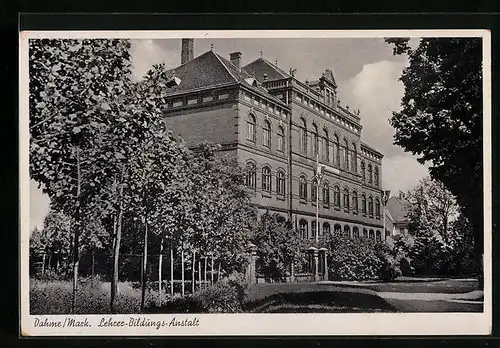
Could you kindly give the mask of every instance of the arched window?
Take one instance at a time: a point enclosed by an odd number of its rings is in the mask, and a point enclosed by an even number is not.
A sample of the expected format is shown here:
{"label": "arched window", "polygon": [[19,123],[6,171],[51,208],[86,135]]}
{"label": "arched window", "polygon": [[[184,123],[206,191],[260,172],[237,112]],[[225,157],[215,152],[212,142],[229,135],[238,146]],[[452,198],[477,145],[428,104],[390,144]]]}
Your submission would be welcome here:
{"label": "arched window", "polygon": [[307,130],[306,121],[303,119],[301,119],[301,125],[300,134],[301,132],[300,139],[301,143],[300,146],[303,153],[307,154]]}
{"label": "arched window", "polygon": [[367,211],[367,203],[365,194],[362,194],[362,214],[366,215]]}
{"label": "arched window", "polygon": [[308,238],[308,224],[306,220],[302,219],[299,222],[299,229],[301,238],[304,239]]}
{"label": "arched window", "polygon": [[323,185],[323,204],[327,206],[329,206],[330,202],[330,195],[329,186],[328,182],[324,182]]}
{"label": "arched window", "polygon": [[311,181],[311,201],[315,203],[316,203],[317,197],[318,199],[317,193],[318,195],[318,189],[317,185],[316,180],[313,179],[312,183]]}
{"label": "arched window", "polygon": [[263,145],[266,147],[270,148],[271,146],[271,126],[269,121],[265,120],[264,122],[263,129]]}
{"label": "arched window", "polygon": [[368,239],[368,230],[365,228],[363,228],[363,237],[364,239]]}
{"label": "arched window", "polygon": [[323,224],[323,228],[322,230],[323,236],[328,236],[330,233],[330,224],[328,222],[324,222]]}
{"label": "arched window", "polygon": [[283,170],[278,170],[276,176],[276,190],[278,195],[284,196],[285,194],[285,174]]}
{"label": "arched window", "polygon": [[279,225],[283,226],[285,225],[287,220],[283,216],[279,215],[281,216],[278,216],[276,220]]}
{"label": "arched window", "polygon": [[379,187],[379,168],[377,167],[375,167],[374,172],[374,183],[376,187]]}
{"label": "arched window", "polygon": [[379,198],[376,198],[375,203],[375,214],[377,219],[380,219],[381,215],[381,209],[380,202]]}
{"label": "arched window", "polygon": [[390,233],[387,229],[385,232],[385,238],[386,242],[388,240],[386,239],[390,237]]}
{"label": "arched window", "polygon": [[365,163],[364,161],[361,161],[361,171],[362,181],[365,182],[366,182],[366,178]]}
{"label": "arched window", "polygon": [[343,194],[343,204],[344,210],[348,211],[349,209],[349,190],[346,188],[345,187]]}
{"label": "arched window", "polygon": [[323,144],[322,154],[323,158],[324,161],[328,162],[330,157],[329,156],[329,135],[327,130],[325,129],[322,131],[324,132]]}
{"label": "arched window", "polygon": [[307,200],[307,180],[305,176],[301,176],[299,180],[299,198],[302,200]]}
{"label": "arched window", "polygon": [[281,126],[278,127],[277,136],[277,147],[278,151],[282,151],[283,152],[285,147],[284,138],[284,128]]}
{"label": "arched window", "polygon": [[335,224],[334,227],[334,233],[338,235],[341,233],[341,225],[337,224]]}
{"label": "arched window", "polygon": [[351,153],[352,155],[351,166],[351,170],[353,173],[357,173],[357,150],[356,145],[354,142],[352,145],[353,148]]}
{"label": "arched window", "polygon": [[359,239],[360,235],[359,234],[359,230],[357,226],[356,226],[354,227],[353,228],[353,238],[358,239]]}
{"label": "arched window", "polygon": [[268,166],[264,166],[262,170],[262,190],[265,191],[270,192],[271,190],[271,170]]}
{"label": "arched window", "polygon": [[313,154],[314,156],[318,155],[319,147],[319,143],[318,130],[316,125],[314,123],[313,126]]}
{"label": "arched window", "polygon": [[382,231],[378,230],[376,232],[376,241],[379,242],[383,239],[382,238],[381,232]]}
{"label": "arched window", "polygon": [[370,164],[368,164],[368,183],[371,184],[373,183],[372,169],[372,165]]}
{"label": "arched window", "polygon": [[352,196],[352,206],[353,212],[357,213],[358,211],[358,195],[356,191],[353,191]]}
{"label": "arched window", "polygon": [[251,188],[255,189],[256,187],[256,168],[255,163],[252,162],[248,162],[246,168],[247,172],[246,173],[246,185]]}
{"label": "arched window", "polygon": [[247,139],[253,142],[257,141],[256,140],[256,120],[254,115],[250,114],[247,117]]}
{"label": "arched window", "polygon": [[348,141],[344,139],[344,168],[347,170],[349,170],[349,146]]}
{"label": "arched window", "polygon": [[343,237],[346,238],[350,238],[350,227],[347,225],[345,225],[343,231]]}
{"label": "arched window", "polygon": [[368,212],[370,217],[372,218],[373,216],[373,198],[371,197],[369,197],[368,202]]}
{"label": "arched window", "polygon": [[335,133],[334,138],[333,150],[334,152],[334,163],[338,166],[340,166],[340,148],[339,139],[337,135]]}
{"label": "arched window", "polygon": [[335,186],[334,189],[334,205],[338,208],[340,208],[340,190],[338,186]]}
{"label": "arched window", "polygon": [[312,231],[311,236],[312,238],[316,238],[317,228],[316,222],[314,219],[311,223],[311,233]]}
{"label": "arched window", "polygon": [[373,241],[375,240],[375,235],[373,230],[369,230],[369,239]]}

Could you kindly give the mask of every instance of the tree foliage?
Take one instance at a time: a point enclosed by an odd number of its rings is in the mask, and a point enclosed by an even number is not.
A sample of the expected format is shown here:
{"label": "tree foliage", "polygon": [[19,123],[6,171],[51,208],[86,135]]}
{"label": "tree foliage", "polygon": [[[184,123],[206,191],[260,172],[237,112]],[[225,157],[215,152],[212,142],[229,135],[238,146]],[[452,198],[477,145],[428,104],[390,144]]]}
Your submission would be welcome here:
{"label": "tree foliage", "polygon": [[394,45],[394,54],[408,54],[409,64],[404,70],[400,79],[404,86],[404,95],[402,99],[402,111],[393,113],[391,124],[395,129],[395,144],[400,145],[404,150],[416,155],[421,163],[430,163],[430,177],[443,183],[457,199],[474,228],[476,252],[479,258],[482,253],[483,238],[482,139],[482,115],[483,111],[482,74],[482,42],[480,38],[424,38],[419,41],[418,47],[410,48],[409,39],[397,38],[389,38],[385,41]]}
{"label": "tree foliage", "polygon": [[403,235],[397,240],[400,248],[406,253],[411,260],[413,271],[417,274],[460,274],[464,272],[471,273],[475,271],[472,267],[478,263],[471,262],[470,256],[473,255],[475,241],[473,240],[471,226],[456,202],[454,196],[439,182],[425,178],[419,182],[416,188],[405,195],[409,207],[408,216],[409,222],[408,231],[409,235]]}
{"label": "tree foliage", "polygon": [[263,274],[266,279],[282,280],[286,274],[290,272],[292,263],[295,263],[302,255],[299,250],[303,249],[297,231],[294,230],[289,222],[281,222],[277,214],[271,214],[267,213],[262,216],[255,229],[252,241],[257,247],[257,269],[259,273]]}

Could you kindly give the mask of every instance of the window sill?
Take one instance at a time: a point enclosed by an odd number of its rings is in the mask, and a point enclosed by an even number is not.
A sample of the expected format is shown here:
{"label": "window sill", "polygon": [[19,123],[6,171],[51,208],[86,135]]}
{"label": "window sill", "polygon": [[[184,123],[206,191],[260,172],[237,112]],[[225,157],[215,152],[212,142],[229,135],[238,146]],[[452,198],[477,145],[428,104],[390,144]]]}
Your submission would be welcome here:
{"label": "window sill", "polygon": [[323,204],[323,208],[325,209],[329,209],[330,207],[330,205],[328,204]]}
{"label": "window sill", "polygon": [[299,199],[299,203],[303,204],[307,204],[307,200],[303,199]]}
{"label": "window sill", "polygon": [[262,192],[262,197],[269,198],[271,198],[271,193],[270,193],[266,191],[267,192]]}
{"label": "window sill", "polygon": [[336,211],[340,211],[340,207],[336,207],[334,208]]}
{"label": "window sill", "polygon": [[277,200],[283,201],[286,201],[286,197],[283,195],[277,195],[276,199],[277,197]]}

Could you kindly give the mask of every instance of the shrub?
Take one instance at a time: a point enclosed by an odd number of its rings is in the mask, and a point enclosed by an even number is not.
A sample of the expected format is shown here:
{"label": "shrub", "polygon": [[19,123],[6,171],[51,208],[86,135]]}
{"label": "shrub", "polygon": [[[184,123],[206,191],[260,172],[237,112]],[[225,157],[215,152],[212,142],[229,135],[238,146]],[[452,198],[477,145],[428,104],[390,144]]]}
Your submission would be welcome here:
{"label": "shrub", "polygon": [[200,298],[193,295],[190,295],[183,297],[179,295],[175,295],[173,298],[169,298],[159,306],[156,303],[152,302],[147,306],[146,311],[149,313],[206,313],[207,311],[204,306]]}
{"label": "shrub", "polygon": [[234,313],[241,312],[246,295],[248,284],[244,276],[240,273],[232,273],[229,277],[222,279],[210,287],[200,290],[195,296],[200,300],[207,312],[212,313]]}
{"label": "shrub", "polygon": [[382,266],[382,261],[376,253],[372,245],[367,241],[360,239],[349,239],[334,235],[329,242],[329,268],[330,278],[336,280],[373,280],[378,279],[379,274],[379,270]]}
{"label": "shrub", "polygon": [[148,305],[147,311],[151,313],[182,313],[186,312],[193,313],[234,313],[241,312],[246,298],[248,284],[243,274],[239,273],[232,273],[231,275],[218,281],[214,285],[200,290],[193,295],[189,295],[184,297],[176,296],[172,298],[167,297],[166,301],[159,306],[153,302]]}

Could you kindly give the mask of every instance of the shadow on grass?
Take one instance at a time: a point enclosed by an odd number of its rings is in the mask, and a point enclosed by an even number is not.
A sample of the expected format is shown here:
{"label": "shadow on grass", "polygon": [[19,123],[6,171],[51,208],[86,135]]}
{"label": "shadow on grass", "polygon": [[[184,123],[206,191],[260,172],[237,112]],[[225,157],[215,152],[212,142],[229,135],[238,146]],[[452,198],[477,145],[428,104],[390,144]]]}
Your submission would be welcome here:
{"label": "shadow on grass", "polygon": [[252,313],[348,313],[391,312],[397,312],[396,308],[390,305],[383,299],[377,296],[368,294],[325,291],[316,291],[312,292],[278,293],[256,301],[248,302],[245,306],[244,311]]}

